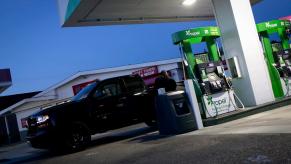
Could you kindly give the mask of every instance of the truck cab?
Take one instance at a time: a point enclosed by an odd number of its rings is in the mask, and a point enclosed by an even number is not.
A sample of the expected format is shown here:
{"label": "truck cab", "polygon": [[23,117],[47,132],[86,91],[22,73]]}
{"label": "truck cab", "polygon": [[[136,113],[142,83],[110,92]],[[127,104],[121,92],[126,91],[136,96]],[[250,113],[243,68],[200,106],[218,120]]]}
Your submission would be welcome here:
{"label": "truck cab", "polygon": [[137,75],[127,75],[94,82],[90,84],[79,92],[70,102],[48,108],[41,111],[33,115],[28,118],[28,133],[27,138],[33,148],[50,148],[55,146],[64,148],[72,151],[81,149],[90,143],[91,135],[109,130],[115,129],[141,122],[145,122],[149,125],[155,125],[154,95],[149,92],[142,79]]}

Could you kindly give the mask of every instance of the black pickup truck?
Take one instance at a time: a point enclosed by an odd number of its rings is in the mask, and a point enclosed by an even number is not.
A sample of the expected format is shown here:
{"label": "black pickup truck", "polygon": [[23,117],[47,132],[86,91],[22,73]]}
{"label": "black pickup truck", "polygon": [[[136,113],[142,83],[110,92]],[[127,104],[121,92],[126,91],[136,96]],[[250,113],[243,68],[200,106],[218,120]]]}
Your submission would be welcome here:
{"label": "black pickup truck", "polygon": [[27,118],[28,126],[28,131],[27,138],[32,147],[49,149],[52,148],[64,148],[72,151],[79,150],[86,147],[91,140],[91,135],[109,130],[115,129],[141,122],[143,121],[150,126],[155,126],[154,97],[154,92],[149,92],[142,79],[136,75],[127,75],[129,76],[124,76],[112,78],[101,81],[97,81],[90,84],[79,92],[70,102],[48,108],[41,111]]}

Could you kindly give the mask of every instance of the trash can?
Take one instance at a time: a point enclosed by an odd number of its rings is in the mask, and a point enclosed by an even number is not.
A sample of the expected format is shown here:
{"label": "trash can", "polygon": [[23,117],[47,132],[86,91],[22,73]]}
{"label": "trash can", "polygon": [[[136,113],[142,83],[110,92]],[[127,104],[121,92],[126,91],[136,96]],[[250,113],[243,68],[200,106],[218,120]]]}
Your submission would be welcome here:
{"label": "trash can", "polygon": [[156,113],[158,125],[158,127],[160,134],[165,135],[179,134],[184,133],[198,129],[196,128],[195,119],[191,109],[190,103],[184,91],[174,91],[176,92],[171,92],[160,95],[157,96],[156,99],[155,103],[156,107]]}

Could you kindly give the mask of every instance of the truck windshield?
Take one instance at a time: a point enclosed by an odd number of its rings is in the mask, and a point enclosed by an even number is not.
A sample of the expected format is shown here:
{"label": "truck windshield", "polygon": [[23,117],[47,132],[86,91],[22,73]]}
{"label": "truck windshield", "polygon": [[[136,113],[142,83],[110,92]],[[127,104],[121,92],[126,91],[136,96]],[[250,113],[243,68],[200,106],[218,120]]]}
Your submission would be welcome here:
{"label": "truck windshield", "polygon": [[72,98],[72,101],[76,101],[86,98],[92,89],[95,88],[96,84],[97,86],[97,82],[95,82],[90,84],[89,84],[84,88],[76,95]]}

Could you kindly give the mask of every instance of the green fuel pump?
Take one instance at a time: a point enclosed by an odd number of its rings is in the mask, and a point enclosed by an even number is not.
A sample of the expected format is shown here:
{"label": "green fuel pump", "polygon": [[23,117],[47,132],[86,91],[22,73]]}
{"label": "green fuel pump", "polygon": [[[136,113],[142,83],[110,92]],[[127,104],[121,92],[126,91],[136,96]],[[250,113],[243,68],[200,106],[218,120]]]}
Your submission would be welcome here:
{"label": "green fuel pump", "polygon": [[[257,24],[257,30],[260,36],[261,41],[263,46],[266,62],[270,77],[272,85],[273,93],[276,99],[277,98],[281,98],[285,96],[286,95],[290,95],[289,90],[289,81],[291,80],[287,80],[291,77],[291,63],[289,63],[291,60],[290,47],[288,35],[286,31],[290,28],[290,21],[286,20],[272,20],[274,21],[270,21]],[[270,40],[269,35],[274,33],[278,34],[280,38],[282,43],[283,51],[273,52],[272,46]]]}
{"label": "green fuel pump", "polygon": [[[177,32],[172,35],[172,40],[175,45],[179,45],[181,53],[182,53],[186,68],[187,76],[189,79],[193,79],[194,87],[200,108],[202,108],[202,115],[204,118],[215,117],[221,114],[236,110],[236,107],[234,97],[234,92],[225,76],[223,66],[220,60],[219,53],[216,42],[216,38],[220,37],[220,31],[218,27],[214,27],[204,27],[186,30]],[[209,61],[207,62],[199,60],[193,53],[191,45],[206,42],[208,53]]]}
{"label": "green fuel pump", "polygon": [[[192,51],[191,44],[196,44],[204,42],[206,42],[209,54],[209,56],[210,60],[214,61],[218,61],[219,57],[217,48],[215,40],[216,38],[220,37],[220,32],[218,28],[219,27],[201,27],[203,28],[198,28],[181,31],[174,33],[172,36],[173,43],[176,45],[179,44],[183,50],[186,59],[189,65],[189,69],[193,70],[195,66],[197,63]],[[187,71],[188,73],[188,77],[192,79],[194,78],[192,73],[190,72],[192,71]]]}

